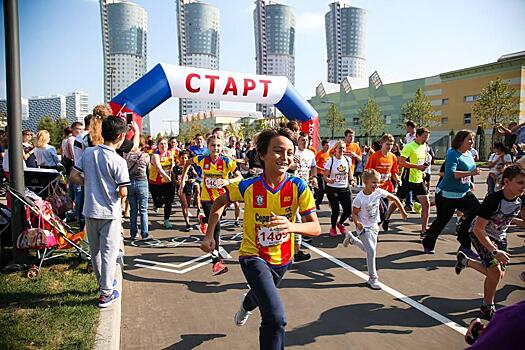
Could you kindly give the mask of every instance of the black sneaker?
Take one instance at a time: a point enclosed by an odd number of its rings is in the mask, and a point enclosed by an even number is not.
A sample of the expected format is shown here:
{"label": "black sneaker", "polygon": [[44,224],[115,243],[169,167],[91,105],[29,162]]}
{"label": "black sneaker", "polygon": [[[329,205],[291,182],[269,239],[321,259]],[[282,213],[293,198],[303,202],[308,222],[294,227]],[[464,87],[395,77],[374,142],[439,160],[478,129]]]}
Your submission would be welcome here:
{"label": "black sneaker", "polygon": [[483,319],[490,321],[491,317],[492,317],[496,310],[494,304],[489,304],[491,305],[482,305],[480,308],[480,312]]}
{"label": "black sneaker", "polygon": [[455,271],[458,276],[464,268],[465,269],[468,266],[463,262],[467,259],[468,259],[467,255],[461,251],[460,250],[457,254],[457,260],[455,266]]}
{"label": "black sneaker", "polygon": [[192,227],[191,225],[187,224],[186,224],[185,228],[182,230],[185,232],[190,232]]}
{"label": "black sneaker", "polygon": [[299,262],[309,260],[311,257],[312,256],[308,253],[304,253],[303,251],[299,250],[294,256],[294,262]]}
{"label": "black sneaker", "polygon": [[382,227],[385,233],[386,232],[389,230],[389,224],[390,220],[386,219],[382,222]]}
{"label": "black sneaker", "polygon": [[427,233],[428,232],[420,232],[420,239],[422,240],[426,237]]}
{"label": "black sneaker", "polygon": [[312,237],[303,236],[302,238],[302,242],[309,243],[310,243],[314,240],[313,239]]}

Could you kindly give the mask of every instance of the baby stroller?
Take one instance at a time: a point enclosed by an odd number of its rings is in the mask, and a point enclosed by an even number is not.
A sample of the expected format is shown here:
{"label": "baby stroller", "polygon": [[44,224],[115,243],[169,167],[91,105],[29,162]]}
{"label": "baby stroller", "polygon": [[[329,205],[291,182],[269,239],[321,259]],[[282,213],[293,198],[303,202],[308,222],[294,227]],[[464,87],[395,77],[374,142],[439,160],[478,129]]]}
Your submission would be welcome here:
{"label": "baby stroller", "polygon": [[[27,278],[36,278],[44,261],[50,260],[67,254],[71,254],[78,257],[82,261],[90,261],[91,258],[87,244],[84,240],[84,231],[74,233],[71,228],[60,219],[53,211],[50,203],[42,199],[28,189],[24,195],[23,195],[10,187],[6,188],[13,197],[19,200],[24,204],[26,213],[27,227],[18,237],[17,242],[12,242],[20,249],[35,249],[37,253],[38,265],[32,264],[27,272]],[[92,266],[88,262],[88,272],[92,271]]]}

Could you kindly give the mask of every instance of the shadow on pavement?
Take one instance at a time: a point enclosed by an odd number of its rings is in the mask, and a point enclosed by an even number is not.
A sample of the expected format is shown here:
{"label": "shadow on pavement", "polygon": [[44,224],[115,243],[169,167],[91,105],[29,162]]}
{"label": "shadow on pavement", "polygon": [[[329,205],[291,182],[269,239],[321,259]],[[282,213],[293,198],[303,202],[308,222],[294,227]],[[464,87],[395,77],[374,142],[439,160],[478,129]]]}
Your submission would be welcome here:
{"label": "shadow on pavement", "polygon": [[[301,345],[305,345],[314,343],[317,337],[360,332],[377,333],[402,334],[411,334],[413,330],[401,330],[400,327],[409,328],[415,328],[434,327],[441,323],[422,314],[423,317],[415,316],[414,309],[403,309],[395,307],[386,307],[382,304],[376,303],[366,303],[342,306],[330,309],[322,313],[317,321],[305,325],[286,332],[286,346]],[[393,326],[389,329],[384,327],[388,326]]]}
{"label": "shadow on pavement", "polygon": [[180,341],[170,346],[163,349],[164,350],[185,350],[192,349],[198,346],[203,344],[204,342],[218,338],[222,338],[226,336],[225,334],[183,334]]}

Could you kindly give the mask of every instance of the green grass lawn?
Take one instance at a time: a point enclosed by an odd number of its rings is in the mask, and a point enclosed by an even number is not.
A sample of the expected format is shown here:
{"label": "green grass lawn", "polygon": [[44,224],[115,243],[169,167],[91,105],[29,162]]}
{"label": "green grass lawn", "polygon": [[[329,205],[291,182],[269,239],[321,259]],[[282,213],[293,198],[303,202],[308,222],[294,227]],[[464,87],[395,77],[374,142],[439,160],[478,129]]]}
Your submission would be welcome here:
{"label": "green grass lawn", "polygon": [[0,274],[0,349],[93,349],[99,313],[96,301],[98,294],[98,288],[94,274],[85,272],[86,262],[76,266],[69,260],[59,258],[47,267],[43,267],[37,279],[28,279],[25,275],[25,271],[11,274]]}

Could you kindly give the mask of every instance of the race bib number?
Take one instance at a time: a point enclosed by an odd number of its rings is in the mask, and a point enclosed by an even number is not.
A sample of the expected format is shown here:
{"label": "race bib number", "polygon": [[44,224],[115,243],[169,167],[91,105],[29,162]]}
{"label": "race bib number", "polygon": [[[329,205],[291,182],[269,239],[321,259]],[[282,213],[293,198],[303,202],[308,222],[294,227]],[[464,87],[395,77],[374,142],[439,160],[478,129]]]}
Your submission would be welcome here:
{"label": "race bib number", "polygon": [[346,182],[348,178],[348,174],[344,173],[340,173],[335,175],[335,182],[340,183],[344,183]]}
{"label": "race bib number", "polygon": [[219,187],[219,180],[223,180],[222,179],[212,178],[206,178],[205,180],[205,184],[208,189],[218,189]]}
{"label": "race bib number", "polygon": [[381,172],[380,177],[380,182],[383,183],[388,181],[390,176],[390,174],[382,174]]}
{"label": "race bib number", "polygon": [[461,178],[461,183],[464,184],[470,184],[470,176],[465,177]]}
{"label": "race bib number", "polygon": [[270,227],[262,226],[257,228],[258,242],[260,246],[265,247],[277,246],[289,240],[290,234],[281,232],[283,231],[273,229]]}

